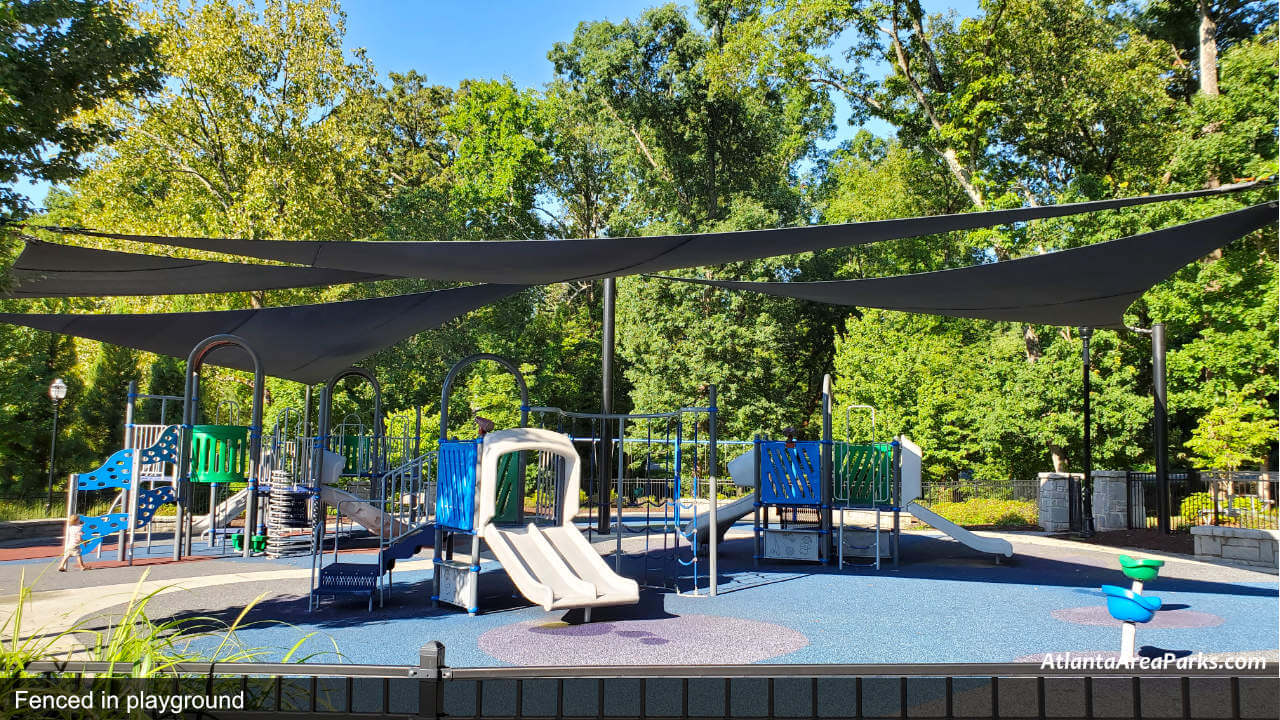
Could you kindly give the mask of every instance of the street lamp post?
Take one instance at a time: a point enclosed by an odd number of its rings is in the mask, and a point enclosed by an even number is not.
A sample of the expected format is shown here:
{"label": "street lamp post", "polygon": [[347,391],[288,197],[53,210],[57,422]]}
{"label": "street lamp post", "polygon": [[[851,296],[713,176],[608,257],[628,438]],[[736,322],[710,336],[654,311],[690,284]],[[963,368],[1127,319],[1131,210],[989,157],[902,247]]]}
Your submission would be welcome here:
{"label": "street lamp post", "polygon": [[48,475],[48,490],[46,506],[46,513],[51,512],[54,488],[56,441],[59,405],[66,396],[67,392],[67,386],[61,378],[55,378],[49,387],[48,392],[53,404],[54,409]]}

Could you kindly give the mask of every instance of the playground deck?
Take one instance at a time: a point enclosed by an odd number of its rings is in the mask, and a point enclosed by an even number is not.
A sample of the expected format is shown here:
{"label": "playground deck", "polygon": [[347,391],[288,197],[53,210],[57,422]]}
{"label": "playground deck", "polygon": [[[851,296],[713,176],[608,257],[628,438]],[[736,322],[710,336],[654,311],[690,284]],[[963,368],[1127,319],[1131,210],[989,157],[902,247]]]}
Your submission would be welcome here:
{"label": "playground deck", "polygon": [[[934,533],[904,533],[902,566],[843,570],[806,563],[775,563],[753,567],[751,534],[739,525],[721,547],[719,597],[644,589],[639,605],[597,609],[591,623],[580,624],[581,610],[545,613],[519,596],[500,567],[486,553],[480,586],[482,612],[475,618],[453,608],[430,608],[431,550],[398,564],[385,606],[368,612],[363,598],[325,599],[316,612],[306,612],[311,558],[249,560],[200,548],[201,562],[167,562],[167,541],[159,539],[136,567],[120,567],[109,550],[91,572],[56,573],[38,545],[7,550],[0,561],[0,584],[16,590],[22,572],[36,591],[25,629],[47,631],[79,621],[91,626],[118,612],[145,570],[149,589],[164,589],[148,605],[151,617],[215,615],[229,621],[261,594],[240,637],[247,646],[267,649],[269,660],[307,633],[316,633],[305,648],[316,662],[414,663],[420,646],[433,639],[445,643],[451,665],[633,664],[1038,661],[1043,652],[1117,652],[1120,640],[1119,624],[1107,617],[1100,584],[1126,584],[1116,559],[1120,551],[1033,535],[1009,534],[1016,557],[1001,564]],[[1166,555],[1166,567],[1146,591],[1165,602],[1153,621],[1138,630],[1137,643],[1144,652],[1277,655],[1277,578],[1272,574]],[[644,569],[634,554],[625,560],[622,574],[639,579]],[[643,550],[643,537],[628,538],[627,552]],[[595,538],[602,554],[612,550],[614,538]],[[15,597],[8,595],[0,603],[11,608]]]}

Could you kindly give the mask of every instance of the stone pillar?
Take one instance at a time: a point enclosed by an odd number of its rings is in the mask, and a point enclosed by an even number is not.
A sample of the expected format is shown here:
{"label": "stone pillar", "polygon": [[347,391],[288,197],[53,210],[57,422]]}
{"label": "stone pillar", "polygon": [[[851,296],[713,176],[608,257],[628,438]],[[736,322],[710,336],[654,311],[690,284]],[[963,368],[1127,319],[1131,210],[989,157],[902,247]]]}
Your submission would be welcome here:
{"label": "stone pillar", "polygon": [[1095,530],[1099,532],[1114,530],[1123,530],[1127,528],[1127,471],[1097,470],[1092,473],[1093,483],[1093,511]]}
{"label": "stone pillar", "polygon": [[1069,493],[1068,482],[1070,475],[1065,473],[1043,472],[1038,474],[1039,486],[1038,509],[1038,521],[1041,528],[1048,532],[1068,532],[1070,528]]}

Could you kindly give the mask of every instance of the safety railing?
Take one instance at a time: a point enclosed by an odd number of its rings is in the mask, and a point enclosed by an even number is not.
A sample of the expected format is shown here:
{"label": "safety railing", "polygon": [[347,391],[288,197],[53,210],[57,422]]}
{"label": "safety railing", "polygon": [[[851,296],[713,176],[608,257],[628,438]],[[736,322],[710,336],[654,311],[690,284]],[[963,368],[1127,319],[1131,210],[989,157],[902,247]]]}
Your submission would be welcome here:
{"label": "safety railing", "polygon": [[955,717],[978,718],[1023,717],[1184,717],[1273,718],[1280,681],[1273,666],[1257,662],[1248,667],[1214,667],[1193,657],[1164,667],[1080,667],[1056,670],[1034,663],[625,666],[486,667],[456,668],[446,666],[443,645],[435,641],[422,648],[418,666],[248,663],[179,663],[170,670],[176,676],[145,681],[124,680],[132,667],[96,662],[43,662],[27,664],[26,671],[46,676],[20,681],[33,692],[80,692],[92,681],[118,695],[143,692],[183,696],[188,705],[233,706],[237,717],[266,717],[280,713],[438,718],[525,717],[727,717]]}

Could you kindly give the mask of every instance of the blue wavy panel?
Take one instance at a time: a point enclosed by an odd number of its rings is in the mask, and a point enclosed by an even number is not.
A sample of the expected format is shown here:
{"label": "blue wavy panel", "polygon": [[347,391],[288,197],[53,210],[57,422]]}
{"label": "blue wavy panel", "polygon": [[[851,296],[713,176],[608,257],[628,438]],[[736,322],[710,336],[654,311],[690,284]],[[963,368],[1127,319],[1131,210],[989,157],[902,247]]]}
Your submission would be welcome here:
{"label": "blue wavy panel", "polygon": [[133,465],[135,449],[123,449],[115,453],[98,469],[90,473],[80,473],[75,476],[78,490],[94,490],[112,488],[131,488],[133,477]]}

